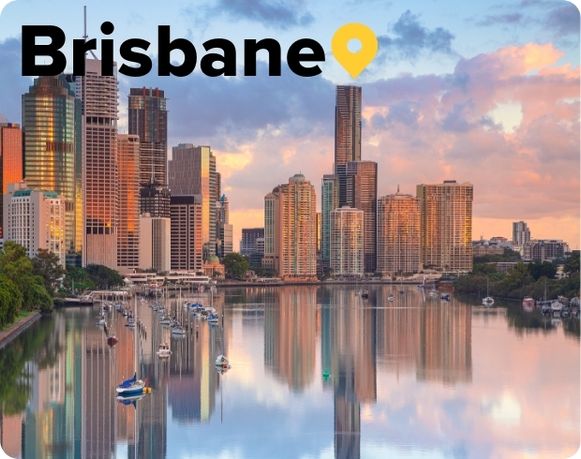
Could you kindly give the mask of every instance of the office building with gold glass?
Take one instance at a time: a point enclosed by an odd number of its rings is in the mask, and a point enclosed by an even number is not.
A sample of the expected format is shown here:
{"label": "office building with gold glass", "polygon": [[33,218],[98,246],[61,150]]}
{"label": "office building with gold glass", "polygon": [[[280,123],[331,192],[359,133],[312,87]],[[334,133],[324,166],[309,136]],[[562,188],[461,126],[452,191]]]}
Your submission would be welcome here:
{"label": "office building with gold glass", "polygon": [[139,267],[139,181],[138,183],[140,157],[139,136],[123,134],[118,136],[118,162],[119,184],[119,227],[117,243],[117,265],[119,270],[128,272]]}
{"label": "office building with gold glass", "polygon": [[[8,185],[20,182],[23,178],[23,159],[22,130],[18,124],[10,123],[0,123],[0,191],[3,195],[8,192]],[[3,239],[2,203],[3,201],[0,197],[0,239]]]}
{"label": "office building with gold glass", "polygon": [[117,130],[118,108],[118,85],[115,68],[114,76],[102,76],[101,71],[101,61],[96,59],[86,59],[85,77],[75,79],[77,96],[82,101],[84,126],[84,155],[85,241],[83,255],[83,265],[100,264],[115,269],[117,265],[117,243],[119,224],[119,204]]}
{"label": "office building with gold glass", "polygon": [[81,139],[81,110],[80,103],[75,97],[75,92],[65,75],[54,77],[50,76],[37,78],[27,92],[22,97],[22,126],[24,134],[24,174],[28,187],[35,190],[57,192],[63,200],[65,208],[65,251],[70,259],[71,264],[77,263],[82,246],[81,236],[77,234],[77,220],[82,214],[82,197],[78,196],[80,190],[76,185],[76,179],[81,165],[76,162],[80,159]]}
{"label": "office building with gold glass", "polygon": [[273,269],[282,278],[314,278],[316,274],[316,196],[314,186],[301,174],[297,174],[290,178],[288,183],[277,186],[272,192],[265,196],[265,244],[263,264],[266,268]]}
{"label": "office building with gold glass", "polygon": [[421,225],[421,255],[424,268],[443,271],[464,272],[470,272],[473,266],[472,237],[472,216],[473,186],[469,183],[458,183],[454,180],[449,180],[439,184],[423,184],[417,185],[417,196],[420,205]]}
{"label": "office building with gold glass", "polygon": [[377,272],[383,275],[389,276],[401,274],[412,274],[421,271],[420,246],[420,211],[418,199],[408,194],[402,194],[398,193],[379,198],[377,212]]}
{"label": "office building with gold glass", "polygon": [[330,262],[331,274],[336,277],[361,277],[364,273],[364,211],[345,206],[331,212],[330,247]]}
{"label": "office building with gold glass", "polygon": [[171,270],[177,270],[199,272],[203,270],[202,249],[202,209],[201,198],[198,194],[191,196],[172,196],[170,209],[171,221]]}

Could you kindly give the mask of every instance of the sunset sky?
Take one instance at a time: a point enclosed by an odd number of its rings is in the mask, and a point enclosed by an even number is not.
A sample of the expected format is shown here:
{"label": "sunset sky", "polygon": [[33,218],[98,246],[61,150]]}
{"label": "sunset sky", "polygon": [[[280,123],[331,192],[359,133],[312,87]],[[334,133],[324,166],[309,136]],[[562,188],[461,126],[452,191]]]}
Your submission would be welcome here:
{"label": "sunset sky", "polygon": [[[22,24],[56,24],[65,30],[68,40],[82,36],[82,4],[88,4],[90,37],[102,38],[98,26],[106,19],[114,23],[116,46],[129,37],[146,38],[155,46],[158,24],[171,24],[173,37],[183,36],[193,41],[201,58],[204,40],[219,37],[231,39],[238,47],[238,60],[242,65],[242,41],[246,38],[277,37],[284,49],[297,38],[315,37],[328,52],[321,77],[299,78],[283,67],[283,77],[267,77],[265,66],[259,67],[259,77],[209,78],[198,71],[186,78],[154,76],[136,79],[120,76],[120,132],[126,131],[127,90],[133,86],[158,86],[167,92],[169,112],[169,146],[184,142],[212,146],[222,176],[223,190],[230,198],[236,249],[242,227],[263,225],[263,195],[300,170],[320,190],[321,175],[333,172],[334,85],[351,83],[363,86],[363,127],[362,158],[379,162],[379,196],[394,192],[399,184],[402,192],[415,194],[415,184],[454,179],[474,183],[474,239],[499,235],[510,237],[512,220],[527,220],[534,238],[565,239],[572,248],[579,248],[579,128],[579,11],[568,2],[540,0],[462,2],[458,1],[295,1],[241,0],[189,1],[17,0],[7,6],[0,17],[0,118],[20,123],[20,97],[32,80],[21,76],[20,29]],[[346,22],[363,22],[373,29],[379,38],[379,53],[372,65],[353,81],[330,54],[330,41],[335,30]]]}

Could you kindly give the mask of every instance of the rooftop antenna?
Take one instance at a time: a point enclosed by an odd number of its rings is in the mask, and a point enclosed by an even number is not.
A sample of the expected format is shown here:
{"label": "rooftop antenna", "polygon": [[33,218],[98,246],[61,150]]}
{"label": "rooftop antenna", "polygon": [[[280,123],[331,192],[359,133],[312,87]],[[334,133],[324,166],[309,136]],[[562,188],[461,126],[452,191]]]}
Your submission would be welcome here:
{"label": "rooftop antenna", "polygon": [[[84,16],[84,33],[83,38],[85,42],[86,42],[88,38],[87,29],[87,6],[85,5],[83,6]],[[90,50],[90,52],[94,59],[98,59],[93,50]]]}
{"label": "rooftop antenna", "polygon": [[399,194],[400,192],[400,186],[398,183],[397,188],[397,193],[395,194]]}

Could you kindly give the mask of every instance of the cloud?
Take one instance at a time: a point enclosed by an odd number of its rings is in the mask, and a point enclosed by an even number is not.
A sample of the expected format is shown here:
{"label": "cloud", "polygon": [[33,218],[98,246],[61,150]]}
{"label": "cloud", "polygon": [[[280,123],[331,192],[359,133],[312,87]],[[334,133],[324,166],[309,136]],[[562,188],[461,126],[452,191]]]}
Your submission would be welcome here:
{"label": "cloud", "polygon": [[2,70],[0,73],[0,115],[11,122],[20,122],[21,116],[21,100],[20,95],[27,91],[32,81],[31,79],[21,75],[21,42],[17,39],[11,38],[0,42],[0,61],[2,64]]}
{"label": "cloud", "polygon": [[242,19],[259,22],[265,26],[280,29],[288,29],[292,27],[310,25],[314,20],[313,15],[304,9],[304,2],[301,0],[293,0],[285,2],[278,0],[218,0],[216,5],[205,8],[205,15],[206,19],[220,15],[225,15],[235,20]]}
{"label": "cloud", "polygon": [[522,23],[525,19],[522,13],[515,12],[513,13],[509,13],[492,15],[488,15],[476,22],[477,25],[482,26],[489,26],[502,24],[505,25],[518,25]]}
{"label": "cloud", "polygon": [[552,29],[557,33],[561,35],[578,35],[580,30],[580,16],[579,9],[571,3],[566,1],[560,2],[560,6],[550,10],[545,21],[546,26]]}
{"label": "cloud", "polygon": [[451,32],[441,27],[433,29],[429,29],[420,24],[418,15],[413,14],[409,9],[400,16],[391,29],[391,35],[387,34],[378,36],[379,45],[383,59],[389,56],[393,58],[393,52],[400,58],[408,60],[414,60],[424,53],[430,52],[453,55],[452,43],[454,36]]}

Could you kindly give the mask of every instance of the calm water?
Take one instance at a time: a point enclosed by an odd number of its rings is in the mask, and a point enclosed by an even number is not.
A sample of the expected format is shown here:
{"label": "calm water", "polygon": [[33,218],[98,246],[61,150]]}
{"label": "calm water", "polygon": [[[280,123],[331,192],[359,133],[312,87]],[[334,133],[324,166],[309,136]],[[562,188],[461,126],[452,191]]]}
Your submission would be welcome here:
{"label": "calm water", "polygon": [[[355,288],[299,287],[222,290],[214,297],[215,308],[225,311],[224,331],[193,320],[188,338],[172,338],[146,303],[139,305],[139,318],[146,324],[138,347],[140,375],[153,390],[135,405],[123,405],[114,398],[114,386],[135,370],[134,335],[121,315],[112,311],[110,323],[120,342],[109,349],[102,329],[95,324],[96,308],[61,310],[29,329],[0,353],[0,430],[2,446],[9,454],[26,458],[272,458],[503,457],[569,457],[579,445],[579,322],[558,323],[521,312],[517,305],[484,310],[454,299],[449,303],[422,298],[421,290],[410,286],[402,296],[394,286],[371,288],[369,300],[360,299]],[[233,367],[222,376],[213,367],[214,358],[224,351]],[[159,342],[170,342],[173,353],[168,362],[156,357]],[[392,304],[387,299],[392,292],[396,297]],[[178,301],[167,301],[175,309]]]}

